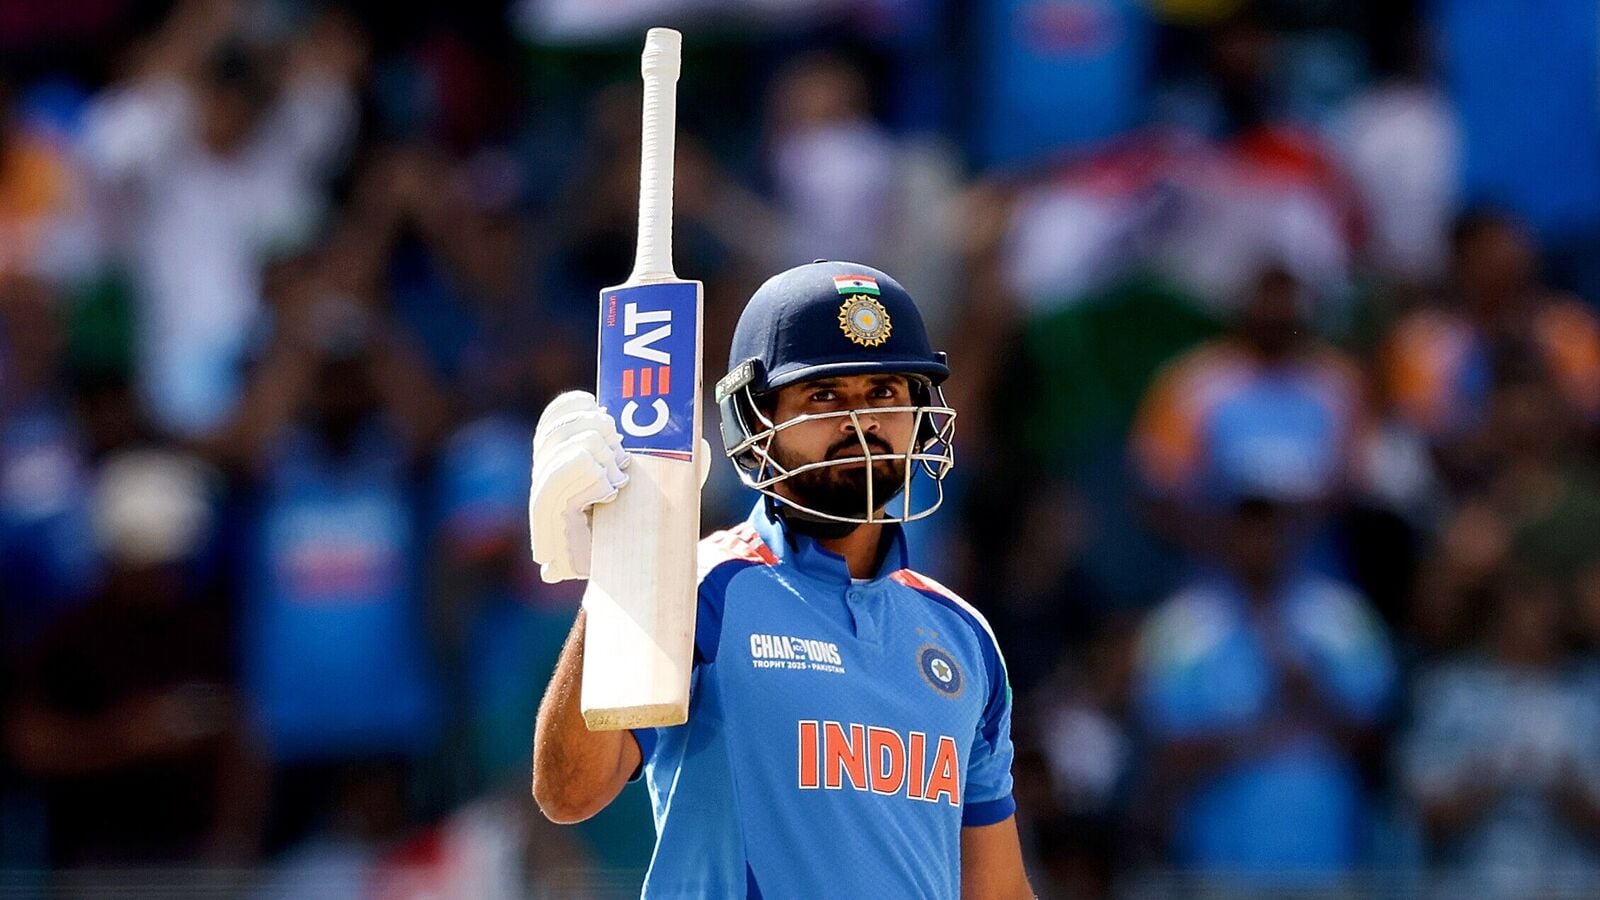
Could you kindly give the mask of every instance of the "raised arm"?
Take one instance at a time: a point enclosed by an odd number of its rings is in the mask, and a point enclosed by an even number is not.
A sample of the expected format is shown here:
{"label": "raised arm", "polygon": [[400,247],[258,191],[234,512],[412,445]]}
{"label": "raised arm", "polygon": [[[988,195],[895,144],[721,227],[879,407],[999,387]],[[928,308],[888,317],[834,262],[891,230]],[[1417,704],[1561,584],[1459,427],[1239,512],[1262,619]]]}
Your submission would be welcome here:
{"label": "raised arm", "polygon": [[547,818],[561,824],[575,823],[593,816],[615,799],[642,760],[639,745],[628,731],[590,732],[585,724],[579,706],[583,659],[585,614],[580,611],[540,706],[535,730],[533,760],[533,796]]}
{"label": "raised arm", "polygon": [[358,27],[341,13],[325,12],[287,49],[287,69],[276,101],[270,110],[268,126],[260,129],[256,151],[268,164],[286,166],[309,178],[324,178],[344,156],[359,124],[359,100],[356,87],[368,64],[369,47]]}
{"label": "raised arm", "polygon": [[[627,482],[628,458],[612,418],[599,408],[593,395],[575,391],[559,395],[543,411],[534,438],[529,510],[532,553],[546,581],[581,579],[588,576],[591,506],[614,498]],[[546,817],[558,823],[575,823],[596,814],[616,797],[642,759],[638,742],[627,732],[590,732],[582,717],[580,703],[586,615],[580,611],[540,706],[535,729],[532,794]]]}

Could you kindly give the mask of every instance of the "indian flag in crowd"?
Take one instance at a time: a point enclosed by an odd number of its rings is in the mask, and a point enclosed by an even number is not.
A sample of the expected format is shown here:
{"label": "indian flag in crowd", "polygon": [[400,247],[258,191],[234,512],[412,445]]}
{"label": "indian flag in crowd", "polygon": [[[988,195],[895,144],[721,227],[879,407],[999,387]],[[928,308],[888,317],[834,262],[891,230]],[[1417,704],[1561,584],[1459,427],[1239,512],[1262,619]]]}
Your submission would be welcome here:
{"label": "indian flag in crowd", "polygon": [[837,291],[841,294],[865,294],[875,296],[879,295],[879,288],[874,277],[862,275],[842,275],[833,277],[833,281]]}

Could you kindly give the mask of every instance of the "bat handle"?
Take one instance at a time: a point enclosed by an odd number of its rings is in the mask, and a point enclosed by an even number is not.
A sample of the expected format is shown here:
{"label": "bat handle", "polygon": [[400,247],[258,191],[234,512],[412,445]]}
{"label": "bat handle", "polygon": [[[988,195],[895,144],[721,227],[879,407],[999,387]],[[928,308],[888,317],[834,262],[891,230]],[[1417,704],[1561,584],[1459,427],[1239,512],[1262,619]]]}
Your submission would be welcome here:
{"label": "bat handle", "polygon": [[650,28],[641,59],[641,72],[644,84],[638,239],[632,281],[643,281],[675,277],[672,261],[672,222],[676,103],[676,86],[681,66],[682,33],[669,28]]}

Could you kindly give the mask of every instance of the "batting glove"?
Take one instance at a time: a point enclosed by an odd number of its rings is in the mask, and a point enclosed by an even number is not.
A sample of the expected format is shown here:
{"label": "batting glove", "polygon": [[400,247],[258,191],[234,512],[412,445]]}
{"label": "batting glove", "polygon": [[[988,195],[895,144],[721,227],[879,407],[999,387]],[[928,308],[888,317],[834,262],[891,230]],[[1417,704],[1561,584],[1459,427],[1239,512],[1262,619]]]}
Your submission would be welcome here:
{"label": "batting glove", "polygon": [[631,461],[611,416],[598,407],[594,394],[572,390],[553,399],[543,411],[535,431],[529,509],[532,558],[541,565],[541,576],[547,583],[588,577],[591,533],[590,509],[596,504],[611,501],[628,481],[627,469]]}
{"label": "batting glove", "polygon": [[[541,565],[541,578],[550,583],[589,577],[593,505],[612,501],[627,482],[631,455],[624,449],[614,419],[598,405],[594,394],[570,390],[551,401],[542,413],[534,436],[529,515],[533,559]],[[702,438],[698,456],[700,485],[705,486],[713,459],[709,442]]]}

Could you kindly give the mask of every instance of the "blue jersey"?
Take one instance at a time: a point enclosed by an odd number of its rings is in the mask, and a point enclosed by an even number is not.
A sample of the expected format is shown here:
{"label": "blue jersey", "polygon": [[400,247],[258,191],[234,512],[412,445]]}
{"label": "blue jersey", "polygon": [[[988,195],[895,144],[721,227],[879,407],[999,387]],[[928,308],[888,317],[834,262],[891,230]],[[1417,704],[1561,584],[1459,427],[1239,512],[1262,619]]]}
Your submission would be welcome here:
{"label": "blue jersey", "polygon": [[852,580],[843,559],[771,518],[763,500],[746,523],[702,541],[690,713],[684,726],[637,731],[659,839],[644,888],[644,896],[745,896],[958,897],[960,888],[960,828],[1001,822],[1015,811],[1011,790],[1010,694],[999,649],[983,616],[944,587],[907,569],[904,537],[894,525],[882,569],[870,580]]}
{"label": "blue jersey", "polygon": [[431,743],[439,714],[438,692],[427,657],[416,572],[416,513],[407,491],[402,449],[386,428],[365,429],[349,457],[337,460],[311,435],[298,432],[278,445],[265,474],[262,506],[251,525],[253,552],[243,633],[245,678],[265,737],[277,759],[325,759],[348,754],[421,752]]}

